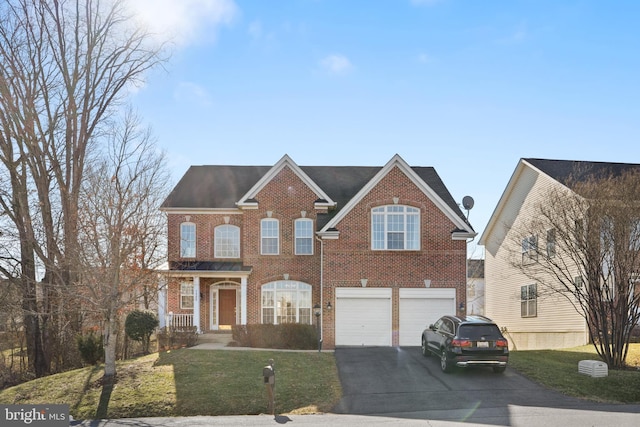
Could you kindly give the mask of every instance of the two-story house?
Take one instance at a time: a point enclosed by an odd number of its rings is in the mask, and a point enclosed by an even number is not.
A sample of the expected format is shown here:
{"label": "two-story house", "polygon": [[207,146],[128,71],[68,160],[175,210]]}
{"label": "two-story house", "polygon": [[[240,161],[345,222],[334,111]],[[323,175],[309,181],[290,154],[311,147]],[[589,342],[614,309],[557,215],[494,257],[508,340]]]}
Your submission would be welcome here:
{"label": "two-story house", "polygon": [[194,166],[189,169],[160,207],[168,215],[168,269],[165,286],[160,289],[160,314],[163,324],[192,325],[202,332],[228,329],[237,324],[320,323],[324,348],[343,345],[374,346],[420,345],[421,329],[444,314],[464,314],[466,301],[466,242],[476,234],[434,169],[430,167],[410,167],[398,154],[382,167],[299,166],[286,155],[273,166]]}
{"label": "two-story house", "polygon": [[[506,329],[505,334],[513,348],[520,350],[566,348],[584,345],[589,342],[589,333],[584,315],[578,311],[579,306],[569,293],[552,292],[524,273],[517,265],[533,265],[544,257],[552,259],[559,266],[566,265],[566,271],[571,273],[572,261],[558,249],[558,233],[568,230],[547,229],[529,236],[523,232],[539,212],[537,207],[541,204],[549,205],[558,202],[548,200],[548,195],[558,191],[575,194],[575,184],[600,176],[617,175],[634,170],[640,170],[640,165],[636,164],[522,158],[518,163],[479,241],[485,248],[485,314]],[[580,287],[583,280],[576,268],[573,286]],[[580,225],[578,216],[570,217],[567,221],[576,220],[575,225]],[[557,206],[558,213],[566,210]]]}

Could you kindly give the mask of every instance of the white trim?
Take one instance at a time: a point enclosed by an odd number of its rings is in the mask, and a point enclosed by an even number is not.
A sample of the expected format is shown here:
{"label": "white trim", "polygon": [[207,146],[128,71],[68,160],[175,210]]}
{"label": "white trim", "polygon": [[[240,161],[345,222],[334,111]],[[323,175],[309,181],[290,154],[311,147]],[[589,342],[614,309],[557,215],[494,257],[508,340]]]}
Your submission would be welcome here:
{"label": "white trim", "polygon": [[239,209],[225,208],[221,209],[215,208],[186,208],[182,207],[178,208],[167,208],[161,207],[159,210],[168,214],[182,214],[186,215],[207,214],[213,214],[242,215],[245,213]]}
{"label": "white trim", "polygon": [[318,234],[326,233],[331,228],[335,228],[338,223],[379,183],[394,167],[398,167],[453,223],[456,227],[469,233],[475,236],[476,234],[440,197],[432,188],[428,186],[406,162],[397,154],[396,154],[337,214],[337,215],[326,224]]}
{"label": "white trim", "polygon": [[254,202],[247,202],[248,199],[253,199],[284,167],[288,167],[316,194],[319,199],[327,200],[326,206],[334,206],[336,205],[326,193],[305,173],[302,170],[288,155],[284,155],[246,194],[242,196],[240,200],[235,204],[240,207],[251,207],[258,205]]}

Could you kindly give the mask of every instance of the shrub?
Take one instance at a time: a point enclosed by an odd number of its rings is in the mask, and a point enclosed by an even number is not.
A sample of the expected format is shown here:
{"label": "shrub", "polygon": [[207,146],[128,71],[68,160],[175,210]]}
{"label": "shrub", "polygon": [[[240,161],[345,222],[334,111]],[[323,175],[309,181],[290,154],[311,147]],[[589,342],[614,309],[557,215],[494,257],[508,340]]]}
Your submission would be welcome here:
{"label": "shrub", "polygon": [[278,325],[264,324],[237,325],[232,328],[233,339],[239,346],[246,347],[264,348],[285,349],[308,350],[318,349],[317,335],[316,328],[311,325],[290,323]]}
{"label": "shrub", "polygon": [[164,327],[159,330],[157,334],[158,347],[159,351],[193,346],[197,343],[198,336],[196,327],[178,329],[170,327]]}
{"label": "shrub", "polygon": [[84,363],[91,365],[95,365],[102,361],[104,356],[103,343],[103,339],[102,335],[96,336],[93,331],[86,335],[79,335],[76,337],[77,347],[82,359]]}
{"label": "shrub", "polygon": [[149,311],[135,310],[127,315],[125,322],[125,331],[128,337],[133,340],[141,342],[143,347],[143,352],[148,355],[149,352],[149,346],[150,338],[155,329],[160,324],[155,314]]}

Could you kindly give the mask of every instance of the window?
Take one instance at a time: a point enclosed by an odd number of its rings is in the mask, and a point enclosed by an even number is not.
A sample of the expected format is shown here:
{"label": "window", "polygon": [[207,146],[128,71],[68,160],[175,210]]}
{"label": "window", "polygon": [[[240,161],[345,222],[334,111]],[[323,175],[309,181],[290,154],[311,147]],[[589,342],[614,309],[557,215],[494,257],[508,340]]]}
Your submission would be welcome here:
{"label": "window", "polygon": [[629,244],[629,250],[636,251],[640,251],[640,219],[636,219],[631,221],[630,229]]}
{"label": "window", "polygon": [[298,323],[311,324],[311,292],[312,288],[310,284],[294,281],[277,281],[266,284],[262,286],[262,324],[269,324]]}
{"label": "window", "polygon": [[555,230],[551,229],[547,231],[547,240],[546,244],[547,258],[551,258],[555,257],[556,253],[556,241]]}
{"label": "window", "polygon": [[521,287],[521,317],[537,317],[537,300],[536,283],[531,285],[526,285]]}
{"label": "window", "polygon": [[181,283],[180,292],[180,309],[194,309],[194,288],[193,283],[189,283],[185,282],[186,283]]}
{"label": "window", "polygon": [[182,223],[180,227],[180,256],[184,258],[194,258],[196,255],[196,231],[195,224],[191,223]]}
{"label": "window", "polygon": [[420,213],[419,209],[407,206],[397,205],[380,206],[372,209],[372,250],[420,250]]}
{"label": "window", "polygon": [[266,255],[277,255],[279,252],[279,221],[275,219],[261,219],[261,254]]}
{"label": "window", "polygon": [[313,221],[309,219],[304,219],[296,219],[294,224],[295,232],[295,255],[313,255]]}
{"label": "window", "polygon": [[538,252],[537,247],[537,237],[534,235],[527,237],[522,240],[522,264],[528,264],[536,261]]}
{"label": "window", "polygon": [[231,225],[220,225],[214,229],[214,258],[240,258],[240,231],[239,227]]}
{"label": "window", "polygon": [[576,290],[577,290],[581,289],[584,284],[584,281],[582,276],[576,276],[575,278],[574,276],[574,281],[573,283]]}

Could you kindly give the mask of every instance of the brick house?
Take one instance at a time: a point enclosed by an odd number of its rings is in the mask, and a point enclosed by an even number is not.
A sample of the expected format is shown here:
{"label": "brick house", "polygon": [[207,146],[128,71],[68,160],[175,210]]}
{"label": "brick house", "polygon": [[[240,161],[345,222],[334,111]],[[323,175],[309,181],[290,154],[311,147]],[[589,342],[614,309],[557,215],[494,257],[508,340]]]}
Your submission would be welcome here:
{"label": "brick house", "polygon": [[299,166],[286,155],[273,166],[191,166],[160,208],[168,217],[168,270],[159,292],[161,324],[196,326],[202,332],[230,329],[235,324],[279,323],[290,322],[311,323],[320,322],[324,348],[333,348],[337,345],[380,346],[419,345],[422,329],[443,314],[464,313],[466,301],[466,242],[476,234],[434,169],[430,167],[411,167],[397,154],[384,167]]}

